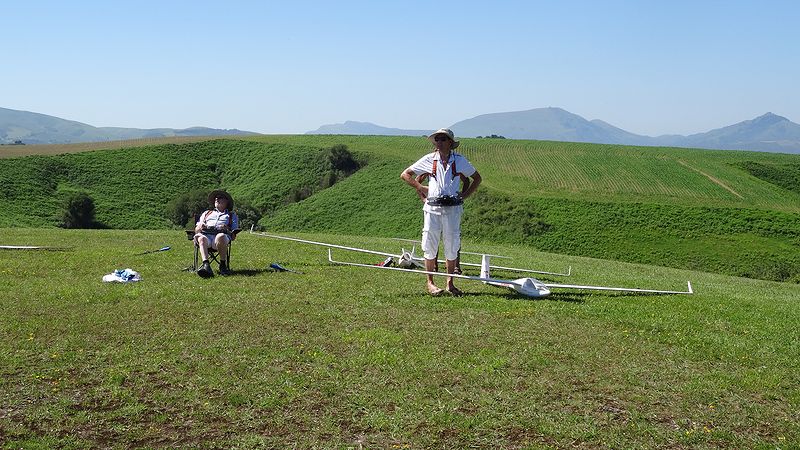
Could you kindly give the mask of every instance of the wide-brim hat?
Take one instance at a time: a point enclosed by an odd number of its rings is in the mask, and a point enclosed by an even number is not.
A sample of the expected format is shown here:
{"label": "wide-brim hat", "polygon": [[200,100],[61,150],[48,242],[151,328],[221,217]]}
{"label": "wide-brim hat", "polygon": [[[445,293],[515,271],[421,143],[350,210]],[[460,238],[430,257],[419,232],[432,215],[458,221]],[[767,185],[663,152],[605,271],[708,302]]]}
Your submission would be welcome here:
{"label": "wide-brim hat", "polygon": [[221,197],[226,198],[228,202],[227,208],[232,209],[234,205],[234,202],[230,194],[223,190],[212,190],[208,196],[208,200],[209,204],[213,206],[216,198]]}
{"label": "wide-brim hat", "polygon": [[460,143],[459,141],[455,139],[453,131],[449,129],[445,128],[441,128],[428,136],[428,139],[434,144],[434,137],[439,134],[443,134],[449,137],[449,138],[453,143],[450,149],[454,149],[458,147]]}

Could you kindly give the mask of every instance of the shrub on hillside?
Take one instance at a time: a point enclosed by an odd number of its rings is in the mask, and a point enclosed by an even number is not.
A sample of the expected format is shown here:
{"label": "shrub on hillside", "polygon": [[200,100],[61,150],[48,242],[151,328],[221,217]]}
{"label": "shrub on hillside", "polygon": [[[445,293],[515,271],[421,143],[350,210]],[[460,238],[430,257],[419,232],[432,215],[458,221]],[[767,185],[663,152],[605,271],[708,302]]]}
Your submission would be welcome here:
{"label": "shrub on hillside", "polygon": [[343,144],[338,144],[324,150],[319,154],[319,158],[321,161],[323,166],[328,166],[335,171],[341,172],[346,176],[348,176],[356,171],[360,168],[360,164],[354,159],[347,146]]}
{"label": "shrub on hillside", "polygon": [[333,185],[338,181],[351,175],[360,169],[361,165],[353,156],[349,151],[347,146],[342,144],[338,144],[328,148],[324,149],[318,154],[317,158],[319,166],[323,171],[319,184],[320,188],[324,189]]}
{"label": "shrub on hillside", "polygon": [[260,211],[249,203],[245,201],[237,200],[234,209],[239,219],[239,228],[245,230],[249,230],[251,226],[257,225],[262,216]]}
{"label": "shrub on hillside", "polygon": [[95,215],[95,205],[93,200],[88,193],[81,191],[68,193],[62,204],[61,226],[65,228],[77,229],[88,228],[96,228]]}
{"label": "shrub on hillside", "polygon": [[[314,184],[307,184],[300,185],[291,190],[284,198],[283,205],[287,205],[305,200],[321,190],[331,187],[339,181],[353,174],[361,168],[362,164],[357,161],[349,151],[346,145],[338,144],[331,147],[323,149],[316,155],[313,166],[318,169],[319,177],[319,181]],[[268,211],[273,208],[267,208]]]}
{"label": "shrub on hillside", "polygon": [[167,216],[175,226],[193,228],[194,226],[196,217],[203,212],[208,209],[208,190],[195,190],[182,194],[168,203],[166,207]]}

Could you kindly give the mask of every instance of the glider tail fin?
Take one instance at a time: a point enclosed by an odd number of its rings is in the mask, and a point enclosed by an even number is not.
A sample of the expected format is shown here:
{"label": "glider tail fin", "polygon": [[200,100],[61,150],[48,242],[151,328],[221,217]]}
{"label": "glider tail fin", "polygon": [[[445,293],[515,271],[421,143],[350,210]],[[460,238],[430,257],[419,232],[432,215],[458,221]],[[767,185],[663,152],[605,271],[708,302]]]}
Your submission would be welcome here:
{"label": "glider tail fin", "polygon": [[480,277],[483,278],[491,278],[490,275],[490,256],[483,253],[481,261],[481,266]]}

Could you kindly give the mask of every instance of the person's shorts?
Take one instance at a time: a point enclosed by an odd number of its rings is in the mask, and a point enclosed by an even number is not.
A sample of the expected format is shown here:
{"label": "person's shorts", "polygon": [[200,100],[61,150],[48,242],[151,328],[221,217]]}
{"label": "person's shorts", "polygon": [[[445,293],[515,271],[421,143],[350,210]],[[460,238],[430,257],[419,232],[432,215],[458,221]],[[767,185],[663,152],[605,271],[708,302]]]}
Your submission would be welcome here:
{"label": "person's shorts", "polygon": [[227,234],[221,233],[196,233],[195,236],[195,242],[200,242],[196,239],[201,235],[207,238],[208,245],[206,245],[206,248],[211,248],[214,250],[218,250],[216,243],[216,239],[215,239],[218,234],[222,234],[226,236],[230,242],[230,238]]}
{"label": "person's shorts", "polygon": [[424,224],[422,234],[422,245],[425,259],[435,259],[437,255],[440,241],[443,239],[444,254],[447,260],[456,260],[461,245],[460,240],[460,225],[463,208],[459,206],[442,208],[441,213],[436,213],[424,212]]}

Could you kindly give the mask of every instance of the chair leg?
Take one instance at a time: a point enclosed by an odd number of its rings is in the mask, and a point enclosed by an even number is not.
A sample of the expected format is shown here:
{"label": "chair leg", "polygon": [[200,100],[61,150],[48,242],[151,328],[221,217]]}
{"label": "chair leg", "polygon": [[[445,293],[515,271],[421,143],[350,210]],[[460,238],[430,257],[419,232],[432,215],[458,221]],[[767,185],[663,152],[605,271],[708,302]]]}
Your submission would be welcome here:
{"label": "chair leg", "polygon": [[198,262],[199,258],[199,246],[195,243],[194,249],[194,253],[192,271],[195,272],[198,270],[199,266]]}

